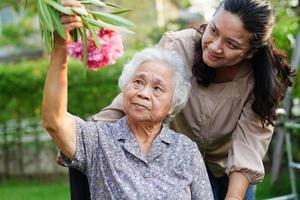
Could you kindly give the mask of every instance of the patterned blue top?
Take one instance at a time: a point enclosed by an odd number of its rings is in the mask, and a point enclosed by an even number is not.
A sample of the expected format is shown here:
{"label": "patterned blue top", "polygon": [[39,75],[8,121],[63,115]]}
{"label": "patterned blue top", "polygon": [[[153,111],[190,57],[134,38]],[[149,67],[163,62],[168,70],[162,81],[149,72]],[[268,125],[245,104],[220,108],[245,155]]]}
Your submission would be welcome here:
{"label": "patterned blue top", "polygon": [[102,200],[106,199],[121,200],[186,200],[190,199],[197,200],[208,200],[213,199],[212,192],[206,169],[201,155],[195,143],[183,135],[176,133],[164,125],[161,130],[160,134],[156,137],[147,156],[144,156],[133,134],[130,130],[125,117],[114,123],[92,122],[86,122],[78,118],[76,119],[77,135],[76,153],[74,160],[70,160],[62,154],[62,160],[66,166],[74,167],[86,174],[89,182],[90,192],[92,200]]}

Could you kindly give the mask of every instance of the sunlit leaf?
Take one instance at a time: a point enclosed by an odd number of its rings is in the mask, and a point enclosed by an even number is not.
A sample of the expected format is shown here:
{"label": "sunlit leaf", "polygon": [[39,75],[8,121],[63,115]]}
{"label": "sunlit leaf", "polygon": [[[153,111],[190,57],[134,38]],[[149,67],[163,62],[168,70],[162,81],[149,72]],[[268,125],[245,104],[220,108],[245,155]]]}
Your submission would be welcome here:
{"label": "sunlit leaf", "polygon": [[82,7],[73,7],[71,8],[72,10],[73,11],[79,15],[88,16],[88,13],[86,9]]}
{"label": "sunlit leaf", "polygon": [[101,44],[100,44],[96,29],[94,26],[87,24],[88,29],[93,38],[94,41],[97,48],[100,48],[101,46]]}
{"label": "sunlit leaf", "polygon": [[122,31],[132,34],[134,34],[134,32],[122,27],[120,27],[104,22],[98,19],[98,20],[93,19],[84,17],[83,18],[91,24],[95,26],[111,29],[116,30]]}
{"label": "sunlit leaf", "polygon": [[132,22],[122,17],[108,13],[101,12],[97,11],[91,11],[92,14],[98,18],[102,18],[100,19],[108,23],[118,26],[131,27],[136,26]]}
{"label": "sunlit leaf", "polygon": [[133,11],[129,9],[126,9],[122,10],[111,12],[111,14],[119,15],[120,14],[126,13],[131,11]]}
{"label": "sunlit leaf", "polygon": [[[68,7],[65,7],[61,5],[60,4],[55,2],[51,0],[44,0],[45,2],[57,10],[67,15],[72,15],[76,14],[72,11],[72,9]],[[38,0],[40,1],[42,0]]]}
{"label": "sunlit leaf", "polygon": [[119,6],[111,3],[106,3],[107,6],[110,6],[116,8],[121,8]]}
{"label": "sunlit leaf", "polygon": [[57,11],[53,11],[49,13],[51,13],[51,15],[55,29],[61,37],[65,39],[64,27],[63,27],[61,22],[60,20],[60,16],[58,12]]}
{"label": "sunlit leaf", "polygon": [[102,7],[106,6],[106,3],[103,2],[99,0],[82,0],[84,1],[80,1],[80,3],[85,4],[92,4]]}
{"label": "sunlit leaf", "polygon": [[44,2],[43,0],[37,0],[37,6],[40,18],[41,18],[41,23],[43,23],[43,25],[48,29],[46,30],[52,31],[54,30],[53,23],[52,25],[51,15],[48,7]]}
{"label": "sunlit leaf", "polygon": [[83,44],[83,51],[84,49],[83,54],[84,52],[83,60],[84,66],[87,66],[87,61],[88,57],[87,52],[87,37],[86,30],[84,29],[79,29],[79,32],[81,36]]}

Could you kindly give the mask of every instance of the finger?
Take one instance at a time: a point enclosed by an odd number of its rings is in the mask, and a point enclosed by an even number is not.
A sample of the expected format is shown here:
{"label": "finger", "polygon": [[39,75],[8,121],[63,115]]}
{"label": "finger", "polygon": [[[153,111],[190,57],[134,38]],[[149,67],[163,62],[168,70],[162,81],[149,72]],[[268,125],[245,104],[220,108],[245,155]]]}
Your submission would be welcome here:
{"label": "finger", "polygon": [[69,32],[77,28],[81,28],[82,27],[82,23],[77,22],[73,22],[73,23],[64,24],[63,26],[66,32]]}
{"label": "finger", "polygon": [[82,5],[79,1],[75,0],[61,0],[61,4],[66,7],[82,7]]}
{"label": "finger", "polygon": [[61,19],[62,24],[65,24],[75,22],[80,22],[81,24],[81,18],[79,16],[75,16],[65,15],[66,16],[62,16]]}

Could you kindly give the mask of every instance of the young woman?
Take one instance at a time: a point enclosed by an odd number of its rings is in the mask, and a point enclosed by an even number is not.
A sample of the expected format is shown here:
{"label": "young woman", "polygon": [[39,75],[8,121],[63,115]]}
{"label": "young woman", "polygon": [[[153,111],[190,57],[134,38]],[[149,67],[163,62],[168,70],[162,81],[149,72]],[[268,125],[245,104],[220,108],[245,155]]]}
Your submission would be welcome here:
{"label": "young woman", "polygon": [[[255,0],[224,0],[209,23],[197,29],[189,29],[176,32],[169,32],[164,35],[158,45],[167,49],[174,50],[180,54],[188,67],[191,77],[192,91],[188,102],[182,112],[177,115],[171,123],[171,128],[188,136],[197,143],[208,169],[215,199],[239,200],[244,199],[255,199],[255,184],[259,183],[264,177],[264,168],[262,160],[267,151],[273,133],[276,116],[275,111],[282,99],[288,86],[292,85],[293,72],[284,55],[273,46],[271,34],[275,21],[274,10],[271,6],[269,1]],[[94,120],[114,121],[123,116],[121,94],[115,98],[110,106],[94,116]]]}

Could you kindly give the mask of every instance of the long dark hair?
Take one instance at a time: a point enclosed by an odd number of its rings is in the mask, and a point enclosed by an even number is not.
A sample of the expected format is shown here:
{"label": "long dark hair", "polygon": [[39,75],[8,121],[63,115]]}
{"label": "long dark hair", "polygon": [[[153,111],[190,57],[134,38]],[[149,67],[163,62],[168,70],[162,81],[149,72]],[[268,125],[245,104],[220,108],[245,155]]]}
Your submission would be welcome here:
{"label": "long dark hair", "polygon": [[[239,16],[244,25],[245,29],[252,34],[250,45],[255,52],[253,56],[249,61],[252,65],[254,77],[254,89],[253,91],[255,99],[252,105],[252,110],[260,116],[263,128],[271,123],[273,126],[276,119],[276,114],[275,112],[280,102],[284,97],[288,86],[292,86],[295,72],[287,61],[285,54],[276,49],[270,36],[274,25],[275,17],[275,12],[268,1],[256,0],[224,0],[220,7],[223,7],[227,11]],[[192,72],[198,83],[207,87],[208,87],[215,77],[215,70],[204,63],[202,55],[203,51],[201,43],[201,38],[196,42],[195,49],[195,55]],[[202,25],[198,30],[203,35],[207,25]]]}

